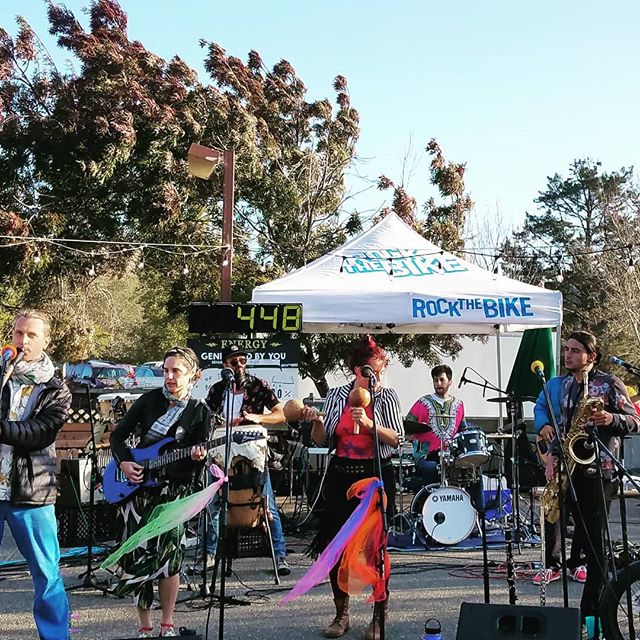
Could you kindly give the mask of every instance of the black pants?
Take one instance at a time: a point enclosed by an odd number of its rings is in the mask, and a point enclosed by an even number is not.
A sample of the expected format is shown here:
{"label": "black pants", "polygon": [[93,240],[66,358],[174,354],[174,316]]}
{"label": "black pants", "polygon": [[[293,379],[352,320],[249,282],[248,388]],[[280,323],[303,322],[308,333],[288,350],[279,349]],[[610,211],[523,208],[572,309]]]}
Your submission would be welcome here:
{"label": "black pants", "polygon": [[604,500],[597,476],[588,474],[589,469],[580,465],[575,468],[572,478],[575,491],[575,502],[569,495],[568,504],[574,520],[574,533],[583,541],[586,558],[587,578],[583,591],[580,606],[582,617],[598,615],[600,591],[604,582],[604,574],[606,558],[604,547],[604,528],[606,519],[617,485],[617,481],[603,481],[604,489]]}
{"label": "black pants", "polygon": [[[562,563],[560,521],[558,520],[555,524],[545,523],[545,567],[552,569],[560,569]],[[584,535],[584,529],[582,528],[574,528],[574,532],[571,544],[569,557],[567,559],[567,568],[572,571],[584,563],[583,556],[587,542]]]}

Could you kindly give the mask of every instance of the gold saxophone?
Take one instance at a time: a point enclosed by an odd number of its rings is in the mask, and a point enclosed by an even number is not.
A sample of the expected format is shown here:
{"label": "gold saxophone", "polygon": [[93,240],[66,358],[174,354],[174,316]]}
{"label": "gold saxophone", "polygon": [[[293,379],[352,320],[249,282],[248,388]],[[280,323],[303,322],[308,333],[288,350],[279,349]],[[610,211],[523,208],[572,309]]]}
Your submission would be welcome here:
{"label": "gold saxophone", "polygon": [[[601,398],[588,396],[588,373],[584,371],[583,376],[584,394],[573,417],[570,428],[565,437],[563,448],[564,456],[567,461],[568,473],[572,474],[576,465],[591,465],[595,460],[595,449],[587,446],[589,437],[586,427],[593,413],[603,410],[603,402]],[[564,500],[568,484],[567,474],[562,474],[562,486],[560,486],[559,473],[560,460],[556,457],[555,461],[554,476],[547,484],[543,492],[541,499],[545,520],[551,524],[558,521],[560,514],[560,500]]]}

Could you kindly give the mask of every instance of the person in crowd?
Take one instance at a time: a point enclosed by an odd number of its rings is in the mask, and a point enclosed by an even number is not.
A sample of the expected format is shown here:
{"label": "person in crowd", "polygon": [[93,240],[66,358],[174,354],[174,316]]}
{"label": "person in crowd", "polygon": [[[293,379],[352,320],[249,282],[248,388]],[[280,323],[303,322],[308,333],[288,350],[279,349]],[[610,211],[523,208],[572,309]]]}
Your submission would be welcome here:
{"label": "person in crowd", "polygon": [[453,371],[448,365],[438,365],[431,370],[434,392],[420,397],[410,409],[407,418],[428,425],[429,432],[414,434],[413,441],[414,460],[416,464],[416,470],[422,479],[424,486],[440,482],[439,460],[441,446],[445,442],[445,450],[451,440],[458,432],[467,428],[463,402],[449,393],[453,382]]}
{"label": "person in crowd", "polygon": [[[232,369],[234,373],[234,382],[231,401],[228,406],[226,395],[226,384],[223,379],[213,385],[205,400],[212,413],[224,423],[226,408],[230,405],[232,413],[231,420],[232,427],[258,424],[266,426],[285,423],[283,406],[268,383],[264,380],[247,372],[247,352],[233,344],[222,353],[223,367]],[[270,524],[278,575],[283,576],[291,574],[286,558],[286,546],[281,519],[276,504],[270,477],[268,473],[263,491],[267,499],[271,519]],[[217,497],[209,505],[210,520],[206,544],[210,562],[215,562],[219,532],[219,521],[220,501]]]}
{"label": "person in crowd", "polygon": [[[139,447],[149,446],[167,437],[175,438],[178,448],[191,448],[190,457],[167,465],[162,472],[162,481],[158,487],[144,487],[120,508],[125,525],[123,535],[126,539],[146,524],[156,506],[185,496],[195,491],[207,451],[200,445],[206,440],[210,426],[210,413],[205,404],[191,398],[192,387],[200,375],[198,357],[189,347],[174,347],[165,353],[163,360],[164,386],[150,391],[139,397],[117,425],[111,436],[111,446],[114,458],[123,474],[133,483],[141,483],[144,479],[142,466],[133,461],[131,450],[127,445],[128,438],[134,434],[140,437]],[[182,525],[152,539],[124,556],[120,561],[120,578],[114,590],[117,595],[133,594],[139,618],[138,638],[155,637],[151,613],[154,597],[153,581],[157,579],[161,610],[160,637],[171,637],[180,635],[175,628],[173,615],[179,586],[179,575],[184,555],[185,527]]]}
{"label": "person in crowd", "polygon": [[69,633],[69,606],[59,568],[60,555],[54,506],[57,496],[55,438],[67,419],[72,397],[66,386],[54,375],[55,368],[46,351],[51,339],[51,322],[49,316],[41,310],[25,309],[17,314],[14,322],[12,343],[18,351],[14,360],[10,363],[6,358],[0,409],[0,543],[2,539],[6,520],[20,553],[26,560],[33,580],[35,593],[33,613],[39,636],[42,640],[65,640]]}
{"label": "person in crowd", "polygon": [[[568,373],[560,381],[559,396],[561,437],[568,433],[585,392],[591,397],[601,398],[604,407],[590,416],[589,422],[593,425],[596,435],[615,456],[619,453],[620,437],[640,429],[640,419],[630,400],[623,382],[616,376],[604,373],[596,368],[601,357],[595,336],[587,331],[576,331],[571,333],[564,347],[564,363]],[[575,528],[574,535],[579,535],[584,542],[587,574],[580,605],[582,617],[589,629],[589,617],[593,627],[598,616],[598,599],[603,580],[602,569],[605,565],[603,530],[606,514],[617,484],[614,478],[614,463],[602,448],[599,459],[592,464],[576,464],[571,480],[575,494],[575,501],[570,490],[566,492],[567,502],[573,516]],[[540,436],[551,441],[550,453],[547,458],[546,475],[548,482],[555,476],[562,443],[549,434],[551,426],[547,424],[540,429]],[[600,489],[598,466],[603,480],[604,496]],[[583,380],[585,372],[588,378],[586,390]]]}
{"label": "person in crowd", "polygon": [[[347,500],[347,490],[356,481],[376,475],[374,453],[374,424],[378,436],[382,468],[382,479],[387,499],[387,520],[391,523],[395,505],[395,479],[391,458],[404,436],[404,428],[398,395],[394,390],[383,386],[381,381],[388,362],[387,354],[369,335],[351,344],[347,364],[355,378],[349,383],[332,389],[327,393],[324,418],[320,416],[315,408],[307,406],[303,408],[303,420],[312,421],[312,439],[322,444],[328,437],[333,454],[328,467],[323,494],[325,502],[324,508],[320,513],[319,532],[310,547],[310,553],[320,553],[336,535],[359,503],[356,499]],[[349,594],[341,589],[338,582],[339,561],[330,573],[330,578],[336,612],[334,619],[324,630],[325,637],[334,638],[340,637],[350,629]],[[350,406],[348,400],[351,390],[369,387],[369,379],[362,370],[368,364],[375,376],[374,403],[366,406]],[[381,620],[387,609],[389,589],[387,576],[387,599],[374,605],[373,618],[365,633],[365,640],[380,638]]]}

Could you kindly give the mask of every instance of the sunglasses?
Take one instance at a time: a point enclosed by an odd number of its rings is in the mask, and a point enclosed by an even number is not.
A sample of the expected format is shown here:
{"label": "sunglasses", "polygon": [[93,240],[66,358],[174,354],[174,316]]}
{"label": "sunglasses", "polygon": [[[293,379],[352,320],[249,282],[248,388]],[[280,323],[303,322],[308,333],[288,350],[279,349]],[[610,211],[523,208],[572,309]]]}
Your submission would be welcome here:
{"label": "sunglasses", "polygon": [[231,366],[236,366],[239,364],[246,364],[247,362],[247,358],[243,356],[242,357],[234,358],[228,361]]}

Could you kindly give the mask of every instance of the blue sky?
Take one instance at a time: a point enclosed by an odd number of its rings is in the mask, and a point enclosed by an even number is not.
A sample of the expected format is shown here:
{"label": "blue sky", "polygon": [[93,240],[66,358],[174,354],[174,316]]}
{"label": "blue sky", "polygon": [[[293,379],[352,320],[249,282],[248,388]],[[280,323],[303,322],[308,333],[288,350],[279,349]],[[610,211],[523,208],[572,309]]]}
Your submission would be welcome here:
{"label": "blue sky", "polygon": [[[183,0],[120,0],[129,16],[129,35],[165,58],[177,53],[204,76],[199,38],[218,42],[228,53],[244,59],[251,48],[257,50],[269,67],[283,57],[292,64],[309,89],[309,98],[332,96],[331,82],[338,73],[348,78],[352,103],[362,115],[358,173],[372,180],[383,172],[397,182],[402,180],[403,159],[411,148],[409,165],[415,168],[403,178],[408,191],[421,203],[434,192],[428,183],[425,143],[434,136],[448,159],[467,163],[467,184],[479,215],[494,217],[498,208],[507,223],[520,224],[549,175],[558,172],[565,174],[572,159],[588,157],[600,160],[608,171],[636,164],[640,148],[638,118],[640,63],[640,3],[634,0],[605,3],[600,0],[516,2],[512,0],[400,0],[393,4],[376,0],[328,0],[324,2]],[[23,14],[41,36],[47,36],[45,7],[41,0],[0,0],[0,25],[15,34],[14,15]],[[374,190],[354,200],[352,206],[365,209],[380,206],[386,197]],[[68,0],[65,4],[86,24],[80,9],[88,5],[88,0]]]}

